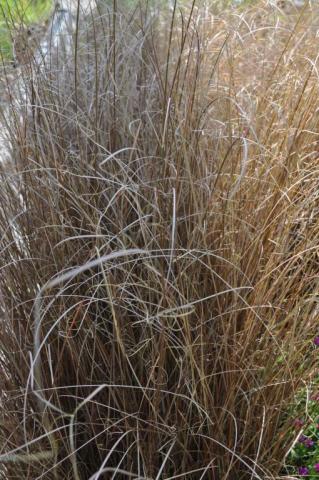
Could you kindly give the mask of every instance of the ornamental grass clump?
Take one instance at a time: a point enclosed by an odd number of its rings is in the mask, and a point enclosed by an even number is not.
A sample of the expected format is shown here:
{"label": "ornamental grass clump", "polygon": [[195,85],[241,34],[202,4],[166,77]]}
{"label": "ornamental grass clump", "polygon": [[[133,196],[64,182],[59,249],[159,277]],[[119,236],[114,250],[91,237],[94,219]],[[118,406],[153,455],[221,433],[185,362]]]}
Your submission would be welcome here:
{"label": "ornamental grass clump", "polygon": [[308,8],[288,16],[267,4],[215,14],[197,4],[157,11],[146,3],[128,11],[118,9],[115,1],[112,10],[99,5],[84,14],[79,7],[75,31],[66,50],[52,47],[40,66],[32,61],[19,69],[16,79],[5,84],[11,104],[1,113],[9,156],[1,165],[0,214],[1,238],[0,300],[1,304],[0,357],[1,406],[0,479],[184,479],[241,480],[279,478],[296,436],[289,411],[300,390],[316,376],[317,348],[308,347],[318,333],[318,139],[317,13]]}

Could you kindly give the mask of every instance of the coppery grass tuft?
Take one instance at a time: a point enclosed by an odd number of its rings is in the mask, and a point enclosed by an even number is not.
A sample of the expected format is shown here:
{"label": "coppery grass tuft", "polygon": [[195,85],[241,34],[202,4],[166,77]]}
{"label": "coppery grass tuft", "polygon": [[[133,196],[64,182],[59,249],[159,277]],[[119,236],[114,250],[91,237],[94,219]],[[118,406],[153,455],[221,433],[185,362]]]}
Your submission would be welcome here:
{"label": "coppery grass tuft", "polygon": [[265,4],[212,16],[209,8],[188,7],[155,13],[145,5],[126,13],[117,9],[98,9],[79,16],[70,54],[53,49],[40,68],[32,61],[20,69],[15,82],[7,82],[7,98],[11,99],[3,120],[10,156],[1,166],[0,213],[1,237],[0,291],[1,295],[1,478],[50,479],[202,479],[225,480],[277,478],[283,471],[284,459],[294,439],[288,412],[298,391],[314,376],[316,356],[311,342],[317,331],[318,253],[318,90],[316,12],[308,8],[288,16]]}

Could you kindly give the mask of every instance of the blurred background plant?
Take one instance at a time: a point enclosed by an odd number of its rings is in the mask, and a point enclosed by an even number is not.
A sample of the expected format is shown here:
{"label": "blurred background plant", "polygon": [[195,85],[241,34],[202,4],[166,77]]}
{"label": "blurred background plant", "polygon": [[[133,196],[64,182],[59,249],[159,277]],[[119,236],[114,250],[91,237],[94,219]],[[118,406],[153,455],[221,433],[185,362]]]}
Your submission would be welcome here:
{"label": "blurred background plant", "polygon": [[3,59],[8,59],[12,58],[12,41],[15,33],[21,25],[28,26],[34,24],[41,24],[49,17],[53,4],[52,0],[0,0],[0,53]]}

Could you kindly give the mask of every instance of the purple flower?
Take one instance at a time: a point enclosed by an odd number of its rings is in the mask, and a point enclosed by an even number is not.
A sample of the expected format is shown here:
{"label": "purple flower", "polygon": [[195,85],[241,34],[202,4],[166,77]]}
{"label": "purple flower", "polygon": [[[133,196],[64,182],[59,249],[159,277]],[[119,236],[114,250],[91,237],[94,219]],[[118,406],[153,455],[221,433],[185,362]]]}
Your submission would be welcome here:
{"label": "purple flower", "polygon": [[307,467],[299,467],[298,470],[299,475],[304,476],[308,475],[309,471]]}
{"label": "purple flower", "polygon": [[314,441],[312,439],[308,438],[304,441],[304,445],[308,448],[310,448],[314,446]]}
{"label": "purple flower", "polygon": [[319,473],[319,463],[316,463],[314,466],[314,470],[318,473]]}
{"label": "purple flower", "polygon": [[319,346],[319,335],[318,335],[314,338],[314,342],[315,346]]}
{"label": "purple flower", "polygon": [[314,441],[310,438],[304,435],[300,435],[299,439],[298,440],[299,443],[303,443],[307,448],[310,448],[314,446]]}
{"label": "purple flower", "polygon": [[299,443],[305,443],[308,439],[309,438],[304,435],[300,435],[299,439],[298,440]]}

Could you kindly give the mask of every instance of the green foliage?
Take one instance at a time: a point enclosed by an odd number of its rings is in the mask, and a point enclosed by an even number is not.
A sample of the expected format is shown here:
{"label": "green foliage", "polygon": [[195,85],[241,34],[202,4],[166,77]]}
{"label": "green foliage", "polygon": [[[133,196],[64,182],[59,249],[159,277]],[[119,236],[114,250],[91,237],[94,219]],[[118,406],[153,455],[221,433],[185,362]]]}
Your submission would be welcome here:
{"label": "green foliage", "polygon": [[51,9],[52,4],[52,0],[0,0],[0,55],[5,58],[11,57],[12,53],[12,32],[18,25],[23,24],[27,25],[40,22],[47,18]]}
{"label": "green foliage", "polygon": [[3,22],[1,22],[0,25],[0,51],[2,56],[6,57],[11,55],[11,42],[10,37],[8,33],[8,30]]}
{"label": "green foliage", "polygon": [[[317,378],[311,389],[312,393],[305,389],[301,392],[297,407],[295,410],[295,415],[294,426],[296,430],[296,440],[292,449],[288,457],[288,473],[298,475],[312,480],[319,479],[319,389],[319,378]],[[306,412],[303,416],[301,412]]]}
{"label": "green foliage", "polygon": [[0,20],[7,24],[18,22],[22,22],[27,24],[35,22],[44,19],[48,14],[50,10],[52,4],[51,0],[0,0]]}

